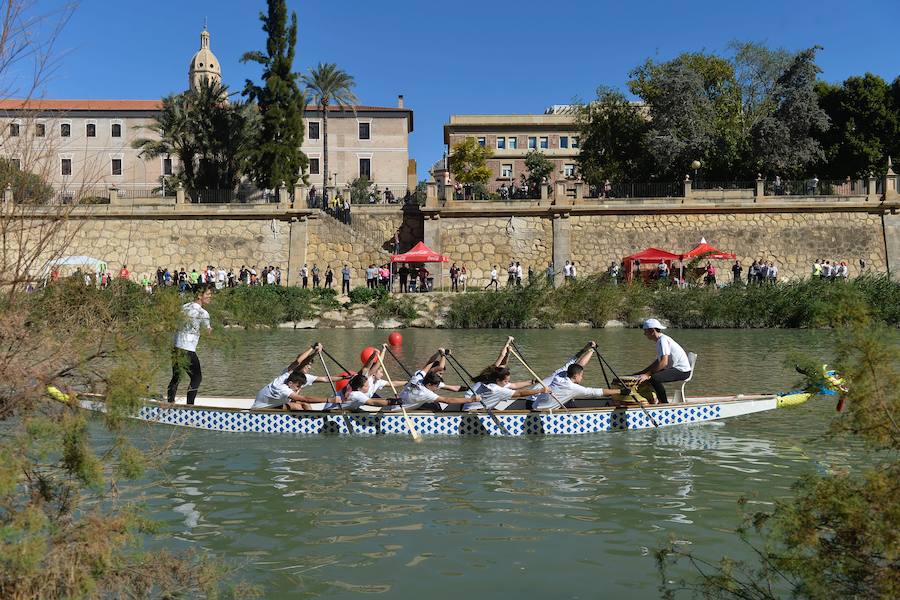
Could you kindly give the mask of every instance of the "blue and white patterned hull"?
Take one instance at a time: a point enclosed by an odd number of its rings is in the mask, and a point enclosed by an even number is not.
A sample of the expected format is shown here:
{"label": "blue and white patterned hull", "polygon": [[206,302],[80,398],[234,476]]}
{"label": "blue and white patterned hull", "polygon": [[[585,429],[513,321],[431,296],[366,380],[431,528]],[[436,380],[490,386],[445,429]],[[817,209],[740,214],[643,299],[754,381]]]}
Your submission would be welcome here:
{"label": "blue and white patterned hull", "polygon": [[[648,407],[646,413],[639,408],[606,408],[545,412],[511,411],[494,413],[494,417],[484,412],[460,413],[409,412],[409,416],[419,434],[448,436],[467,435],[571,435],[645,429],[702,422],[774,409],[777,405],[775,396],[742,397],[696,399],[685,404]],[[311,412],[255,411],[198,406],[188,407],[149,402],[134,417],[141,420],[176,426],[235,433],[322,434],[390,434],[409,435],[402,413],[384,412]],[[84,407],[93,410],[104,410],[102,402],[81,402]],[[651,414],[657,425],[652,423],[647,413]]]}

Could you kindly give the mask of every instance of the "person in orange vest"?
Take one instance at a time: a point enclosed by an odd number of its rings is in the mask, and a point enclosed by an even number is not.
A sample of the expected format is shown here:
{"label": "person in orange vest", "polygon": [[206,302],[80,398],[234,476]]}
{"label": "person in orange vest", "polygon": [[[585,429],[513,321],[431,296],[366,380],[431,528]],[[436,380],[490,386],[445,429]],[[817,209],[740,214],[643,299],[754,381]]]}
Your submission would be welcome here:
{"label": "person in orange vest", "polygon": [[119,277],[122,279],[129,279],[130,275],[130,273],[128,269],[127,270],[127,265],[123,264],[123,265],[119,273]]}

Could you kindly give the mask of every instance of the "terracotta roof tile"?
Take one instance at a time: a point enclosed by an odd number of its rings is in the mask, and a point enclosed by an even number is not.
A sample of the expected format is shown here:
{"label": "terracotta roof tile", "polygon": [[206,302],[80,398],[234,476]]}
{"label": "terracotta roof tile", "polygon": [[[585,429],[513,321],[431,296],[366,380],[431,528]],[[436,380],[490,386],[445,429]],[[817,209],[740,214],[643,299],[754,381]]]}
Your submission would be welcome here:
{"label": "terracotta roof tile", "polygon": [[0,110],[50,110],[73,111],[127,111],[131,110],[144,111],[159,110],[162,101],[157,100],[62,100],[32,99],[28,100],[18,99],[2,99],[0,103]]}

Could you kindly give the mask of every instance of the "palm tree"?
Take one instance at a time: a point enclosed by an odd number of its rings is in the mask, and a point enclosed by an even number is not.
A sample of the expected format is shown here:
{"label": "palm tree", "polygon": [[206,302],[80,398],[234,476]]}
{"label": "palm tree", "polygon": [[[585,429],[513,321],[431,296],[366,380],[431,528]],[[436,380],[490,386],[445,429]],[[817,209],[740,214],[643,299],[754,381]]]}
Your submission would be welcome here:
{"label": "palm tree", "polygon": [[355,104],[359,101],[351,89],[356,85],[353,76],[340,69],[333,63],[320,63],[317,67],[311,68],[309,74],[300,76],[308,93],[309,92],[315,102],[321,109],[323,118],[323,187],[326,194],[329,180],[328,159],[328,108],[332,103],[342,109],[351,109],[355,113]]}

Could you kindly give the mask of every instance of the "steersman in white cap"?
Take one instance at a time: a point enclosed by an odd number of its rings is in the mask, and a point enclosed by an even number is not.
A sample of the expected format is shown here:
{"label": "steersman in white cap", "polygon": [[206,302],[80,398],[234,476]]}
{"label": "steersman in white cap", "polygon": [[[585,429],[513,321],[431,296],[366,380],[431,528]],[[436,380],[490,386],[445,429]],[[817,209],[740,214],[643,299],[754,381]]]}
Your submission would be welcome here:
{"label": "steersman in white cap", "polygon": [[662,383],[684,381],[690,376],[691,369],[688,357],[683,348],[669,336],[662,333],[666,327],[655,318],[649,318],[642,323],[642,327],[645,337],[656,343],[656,350],[657,358],[646,368],[636,373],[639,383],[649,380],[660,403],[668,403],[667,394]]}

